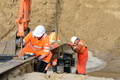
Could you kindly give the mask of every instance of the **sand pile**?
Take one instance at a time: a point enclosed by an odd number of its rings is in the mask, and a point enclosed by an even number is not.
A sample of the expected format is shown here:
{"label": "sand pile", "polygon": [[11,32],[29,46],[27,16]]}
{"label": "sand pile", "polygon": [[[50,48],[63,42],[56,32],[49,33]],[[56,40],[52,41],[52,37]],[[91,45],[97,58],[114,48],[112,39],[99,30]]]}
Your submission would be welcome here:
{"label": "sand pile", "polygon": [[21,77],[17,77],[17,79],[12,79],[11,77],[11,80],[115,80],[111,78],[101,78],[89,76],[88,75],[86,76],[82,75],[68,74],[59,74],[53,73],[48,75],[40,73],[34,72],[32,73],[28,73]]}

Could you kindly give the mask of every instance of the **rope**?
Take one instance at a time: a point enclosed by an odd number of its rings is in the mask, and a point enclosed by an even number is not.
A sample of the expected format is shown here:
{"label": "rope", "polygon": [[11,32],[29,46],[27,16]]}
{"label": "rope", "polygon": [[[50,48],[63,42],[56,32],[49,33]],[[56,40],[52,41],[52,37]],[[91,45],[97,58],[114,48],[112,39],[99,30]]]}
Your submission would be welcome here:
{"label": "rope", "polygon": [[58,38],[58,0],[56,0],[56,13],[55,22],[56,22],[55,26],[56,24],[55,29],[56,39],[55,39],[57,42]]}
{"label": "rope", "polygon": [[[55,19],[56,25],[55,23],[56,27],[55,25],[55,31],[56,37],[55,42],[58,42],[58,6],[59,2],[60,1],[56,0],[56,15]],[[63,50],[64,52],[63,47],[63,45],[61,49],[62,49],[62,53],[63,55]],[[60,46],[59,49],[59,53],[57,54],[60,54]]]}

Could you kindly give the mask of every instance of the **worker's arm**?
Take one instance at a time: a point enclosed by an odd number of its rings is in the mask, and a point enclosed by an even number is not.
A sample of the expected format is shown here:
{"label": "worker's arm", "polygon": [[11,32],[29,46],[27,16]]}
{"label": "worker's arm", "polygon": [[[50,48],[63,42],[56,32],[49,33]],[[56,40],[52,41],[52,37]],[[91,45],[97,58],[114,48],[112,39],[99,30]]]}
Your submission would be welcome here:
{"label": "worker's arm", "polygon": [[77,47],[73,50],[77,53],[82,54],[85,50],[85,46],[81,44],[79,44],[75,46]]}
{"label": "worker's arm", "polygon": [[77,47],[78,46],[72,43],[68,43],[68,46],[69,44],[74,52],[75,50]]}
{"label": "worker's arm", "polygon": [[[22,44],[23,46],[27,44],[30,40],[32,36],[32,35],[31,31],[26,37],[25,36],[22,42]],[[20,47],[21,45],[21,43],[18,43],[17,46]]]}
{"label": "worker's arm", "polygon": [[43,54],[37,59],[40,60],[41,60],[47,56],[44,54]]}
{"label": "worker's arm", "polygon": [[31,31],[30,34],[29,32],[23,40],[23,45],[27,44],[31,39],[32,36],[33,38],[32,33]]}
{"label": "worker's arm", "polygon": [[47,55],[43,54],[39,57],[34,59],[34,62],[37,63],[42,60],[42,59],[46,57],[46,56]]}
{"label": "worker's arm", "polygon": [[35,59],[35,63],[36,63],[44,58],[49,55],[50,51],[50,50],[49,37],[47,35],[44,42],[44,47],[43,54],[37,58]]}
{"label": "worker's arm", "polygon": [[49,55],[50,51],[50,47],[49,40],[49,36],[46,35],[46,37],[44,41],[43,50],[43,55],[44,53],[47,57]]}
{"label": "worker's arm", "polygon": [[[23,39],[22,46],[26,45],[26,43]],[[16,44],[18,45],[16,46],[21,47],[21,42],[20,42]]]}
{"label": "worker's arm", "polygon": [[34,62],[37,63],[42,60],[42,59],[46,57],[46,56],[47,55],[43,54],[39,57],[34,59]]}
{"label": "worker's arm", "polygon": [[83,54],[86,48],[85,45],[82,45],[80,50],[79,51],[80,54]]}
{"label": "worker's arm", "polygon": [[68,43],[68,46],[69,44],[72,48],[74,44],[72,43]]}
{"label": "worker's arm", "polygon": [[46,37],[44,41],[43,49],[43,53],[38,59],[38,60],[42,60],[44,58],[49,55],[50,51],[50,49],[49,38],[50,37],[46,35]]}

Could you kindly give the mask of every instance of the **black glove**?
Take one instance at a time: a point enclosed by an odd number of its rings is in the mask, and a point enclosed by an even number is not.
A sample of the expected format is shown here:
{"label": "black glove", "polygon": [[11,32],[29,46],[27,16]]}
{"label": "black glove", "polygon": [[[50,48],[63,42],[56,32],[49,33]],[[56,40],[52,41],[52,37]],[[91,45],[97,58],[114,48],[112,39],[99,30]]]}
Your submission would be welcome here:
{"label": "black glove", "polygon": [[40,60],[41,59],[35,58],[34,61],[34,63],[38,63]]}
{"label": "black glove", "polygon": [[34,61],[34,63],[38,63],[39,62],[38,58],[35,58]]}

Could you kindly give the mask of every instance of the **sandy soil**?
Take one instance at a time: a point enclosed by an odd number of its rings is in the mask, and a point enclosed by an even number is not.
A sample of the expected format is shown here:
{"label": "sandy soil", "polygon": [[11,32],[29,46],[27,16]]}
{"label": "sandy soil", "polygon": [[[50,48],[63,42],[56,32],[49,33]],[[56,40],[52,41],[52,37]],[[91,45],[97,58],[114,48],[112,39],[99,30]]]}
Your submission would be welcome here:
{"label": "sandy soil", "polygon": [[[92,77],[80,75],[70,74],[55,74],[55,73],[48,75],[43,74],[34,72],[35,73],[31,73],[25,74],[24,79],[25,80],[34,80],[32,79],[39,80],[49,80],[47,79],[52,80],[94,80],[92,79],[97,80],[112,80],[114,79],[106,78],[102,78],[94,77],[90,76]],[[35,76],[36,77],[31,77],[31,76]]]}
{"label": "sandy soil", "polygon": [[[88,46],[89,49],[93,54],[95,56],[106,61],[107,62],[107,66],[101,71],[120,73],[120,53],[119,55],[120,49],[120,4],[120,0],[58,0],[58,8],[57,6],[58,12],[57,18],[58,20],[59,33],[61,36],[61,40],[66,42],[70,42],[70,38],[74,35],[78,36],[81,39],[85,41]],[[30,25],[29,25],[32,31],[37,25],[41,24],[45,26],[47,33],[49,33],[51,29],[55,28],[56,18],[56,0],[33,0],[32,3],[32,9],[30,17],[31,19]],[[19,7],[19,0],[2,0],[0,3],[0,32],[3,34],[0,34],[0,41],[7,41],[15,36],[17,29],[17,25],[15,21],[17,19]]]}

